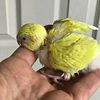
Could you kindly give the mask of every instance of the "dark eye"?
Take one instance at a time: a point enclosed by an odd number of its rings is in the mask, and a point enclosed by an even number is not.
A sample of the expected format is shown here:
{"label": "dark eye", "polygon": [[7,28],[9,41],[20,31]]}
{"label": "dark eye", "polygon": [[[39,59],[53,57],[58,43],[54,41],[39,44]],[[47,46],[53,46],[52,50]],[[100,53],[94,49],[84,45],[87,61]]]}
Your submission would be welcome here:
{"label": "dark eye", "polygon": [[25,42],[26,38],[25,37],[22,38]]}
{"label": "dark eye", "polygon": [[21,41],[26,42],[30,40],[30,37],[28,36],[23,36],[22,38],[21,36]]}

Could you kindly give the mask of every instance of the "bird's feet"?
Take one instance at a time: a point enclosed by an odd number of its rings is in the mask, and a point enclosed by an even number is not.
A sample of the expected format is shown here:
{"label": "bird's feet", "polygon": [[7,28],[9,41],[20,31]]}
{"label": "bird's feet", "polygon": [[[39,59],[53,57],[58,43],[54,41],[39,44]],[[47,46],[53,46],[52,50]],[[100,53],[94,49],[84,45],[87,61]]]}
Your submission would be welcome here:
{"label": "bird's feet", "polygon": [[59,85],[62,85],[61,81],[68,81],[71,77],[71,75],[70,74],[66,74],[61,71],[57,70],[53,70],[48,68],[44,68],[41,70],[39,70],[39,74],[40,73],[45,76],[46,76],[49,81],[51,84],[55,84],[55,83]]}

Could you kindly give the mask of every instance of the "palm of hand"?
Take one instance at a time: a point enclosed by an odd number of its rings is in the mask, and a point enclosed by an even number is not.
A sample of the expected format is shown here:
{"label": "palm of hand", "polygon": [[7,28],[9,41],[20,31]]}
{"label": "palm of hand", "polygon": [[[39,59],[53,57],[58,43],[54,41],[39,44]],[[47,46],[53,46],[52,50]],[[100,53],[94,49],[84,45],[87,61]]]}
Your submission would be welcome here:
{"label": "palm of hand", "polygon": [[49,83],[47,79],[43,77],[38,73],[32,70],[31,65],[35,62],[36,58],[33,52],[21,47],[10,57],[2,62],[1,61],[0,68],[0,93],[1,91],[0,96],[1,100],[84,100],[88,99],[91,95],[96,89],[96,88],[100,86],[100,72],[99,70],[89,74],[87,76],[81,77],[80,77],[77,79],[72,80],[68,82],[63,82],[63,86],[61,87],[55,84],[53,86]]}

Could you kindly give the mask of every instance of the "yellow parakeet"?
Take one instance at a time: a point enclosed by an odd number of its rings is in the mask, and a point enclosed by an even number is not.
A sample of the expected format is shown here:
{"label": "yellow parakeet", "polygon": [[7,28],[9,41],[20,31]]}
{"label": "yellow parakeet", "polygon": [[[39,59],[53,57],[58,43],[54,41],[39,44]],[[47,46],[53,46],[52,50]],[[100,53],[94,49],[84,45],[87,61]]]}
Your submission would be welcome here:
{"label": "yellow parakeet", "polygon": [[[36,50],[38,50],[38,56],[42,64],[49,69],[57,70],[61,70],[63,72],[67,79],[68,79],[76,73],[77,73],[81,70],[88,68],[93,69],[99,68],[100,67],[100,63],[98,62],[97,57],[99,60],[100,56],[100,45],[96,40],[91,37],[89,37],[84,33],[87,33],[91,31],[92,30],[97,30],[97,28],[91,25],[89,25],[85,23],[73,20],[69,18],[64,18],[66,19],[61,19],[54,22],[52,29],[49,30],[47,35],[46,31],[43,26],[42,26],[38,24],[27,24],[22,27],[19,31],[17,38],[18,43],[33,51]],[[92,67],[96,64],[96,68]],[[39,47],[42,45],[42,48]],[[45,40],[45,44],[44,46],[44,42]],[[39,48],[41,49],[38,49]]]}

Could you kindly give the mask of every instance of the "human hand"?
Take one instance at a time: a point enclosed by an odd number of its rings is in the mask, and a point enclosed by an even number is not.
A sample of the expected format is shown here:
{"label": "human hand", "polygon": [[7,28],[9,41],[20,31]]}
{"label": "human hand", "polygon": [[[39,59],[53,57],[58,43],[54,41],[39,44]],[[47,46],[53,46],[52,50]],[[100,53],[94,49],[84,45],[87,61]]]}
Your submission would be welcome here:
{"label": "human hand", "polygon": [[68,82],[63,82],[63,86],[61,86],[61,87],[55,84],[55,86],[52,86],[48,81],[46,78],[42,77],[42,75],[32,70],[32,69],[31,65],[35,62],[37,57],[35,55],[33,52],[26,49],[22,47],[21,47],[17,49],[11,56],[0,63],[0,100],[87,100],[95,91],[100,85],[100,70],[90,73],[88,75],[80,77],[80,78],[72,80]]}

